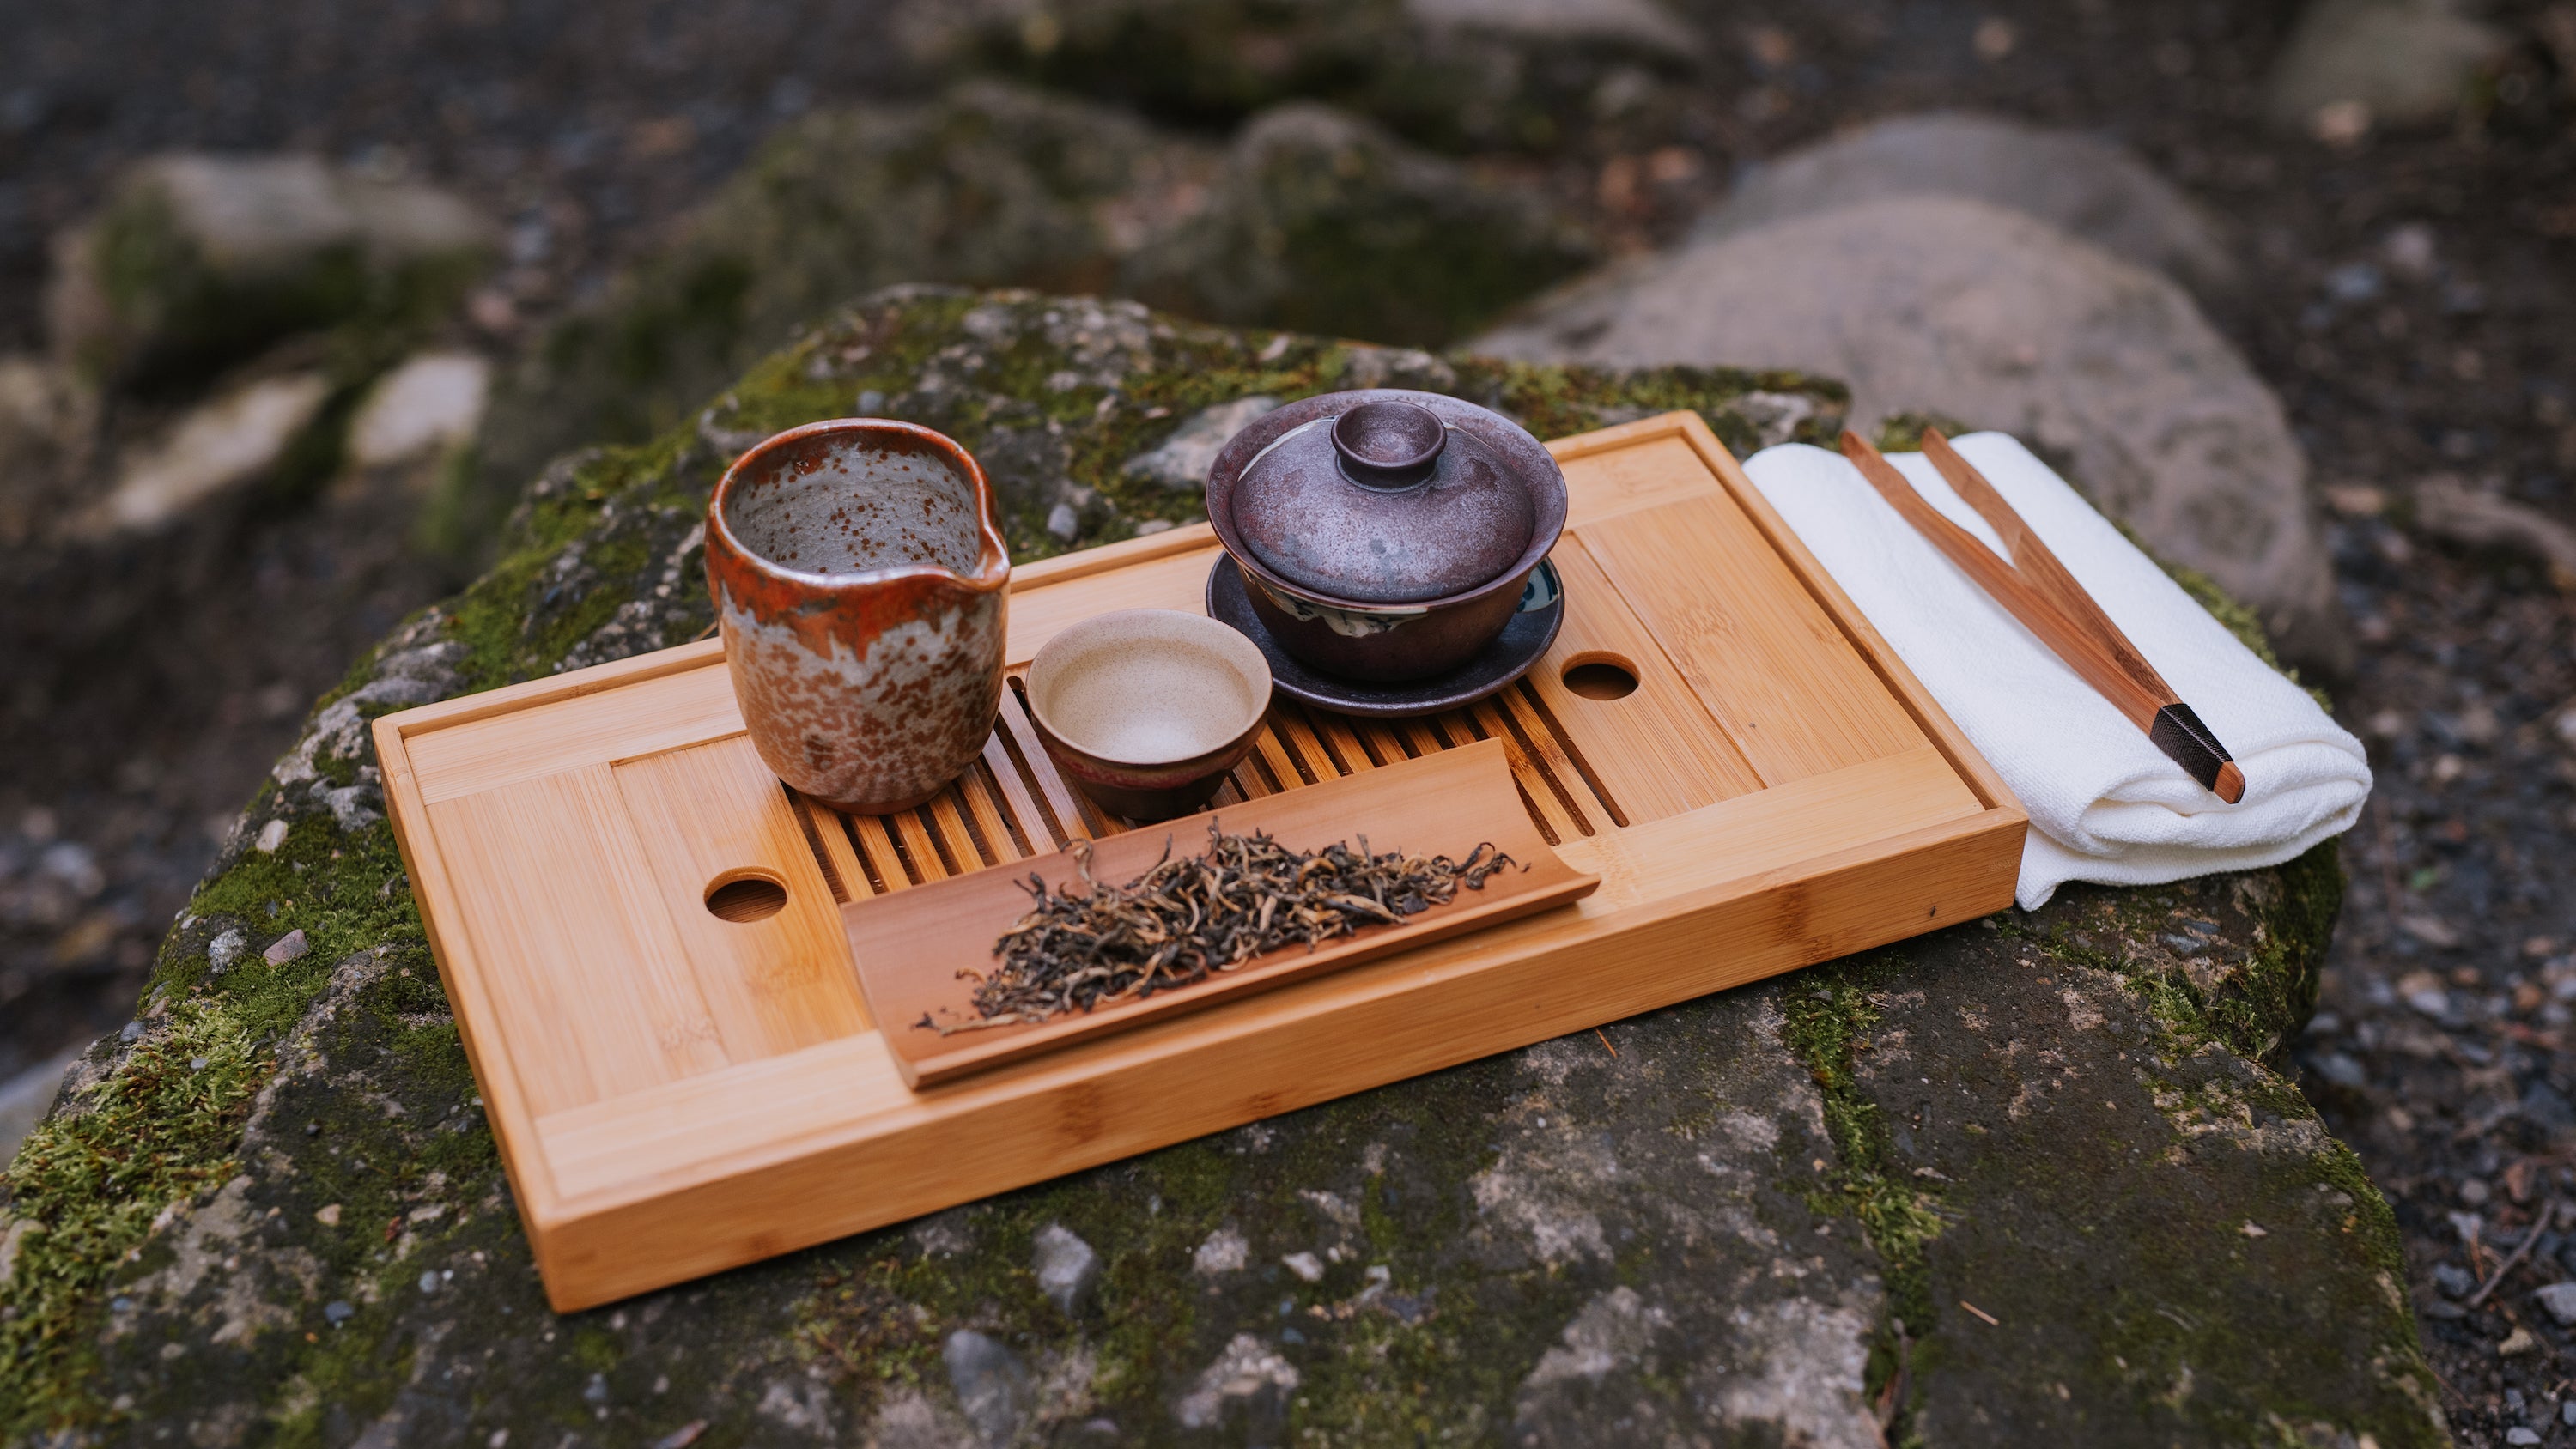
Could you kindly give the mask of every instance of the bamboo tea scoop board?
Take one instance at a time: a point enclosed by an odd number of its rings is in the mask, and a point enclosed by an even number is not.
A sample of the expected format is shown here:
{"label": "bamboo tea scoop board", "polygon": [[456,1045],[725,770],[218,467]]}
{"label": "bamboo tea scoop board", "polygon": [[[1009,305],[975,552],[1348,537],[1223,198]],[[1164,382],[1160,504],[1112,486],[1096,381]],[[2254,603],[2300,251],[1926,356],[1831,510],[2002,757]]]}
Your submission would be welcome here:
{"label": "bamboo tea scoop board", "polygon": [[1599,881],[1564,865],[1523,807],[1501,741],[1486,740],[1211,812],[1110,837],[1091,849],[1091,879],[1117,885],[1141,876],[1169,851],[1180,858],[1205,848],[1211,820],[1236,834],[1266,833],[1290,850],[1314,850],[1337,842],[1463,860],[1481,844],[1494,846],[1523,868],[1507,868],[1398,925],[1375,926],[1315,947],[1272,951],[1235,970],[1175,991],[1042,1023],[942,1033],[933,1024],[975,1021],[968,1002],[972,974],[993,970],[995,940],[1029,909],[1031,874],[1053,890],[1078,879],[1076,856],[1067,850],[1007,870],[981,870],[917,889],[852,902],[842,908],[862,993],[908,1084],[924,1088],[1067,1045],[1524,916],[1589,895]]}
{"label": "bamboo tea scoop board", "polygon": [[[1160,851],[1165,830],[1101,817],[1053,772],[1014,691],[980,761],[931,804],[893,816],[846,817],[788,793],[751,750],[717,642],[689,645],[383,717],[373,724],[397,838],[552,1303],[564,1311],[594,1305],[1988,914],[2010,904],[2025,830],[2021,809],[1694,416],[1679,412],[1550,444],[1570,482],[1570,524],[1553,557],[1568,600],[1561,635],[1524,680],[1475,706],[1426,719],[1362,722],[1284,702],[1213,807],[1229,823],[1295,819],[1353,833],[1425,778],[1486,772],[1442,817],[1548,847],[1526,883],[1599,881],[1587,895],[1395,940],[1383,953],[1297,969],[1107,1029],[1082,1029],[949,1078],[914,1059],[881,972],[946,973],[998,934],[874,933],[907,898],[982,897],[1085,838],[1107,859]],[[1203,525],[1025,566],[1011,580],[1007,661],[1016,670],[1057,630],[1100,611],[1141,606],[1197,610],[1219,547]],[[1455,851],[1454,841],[1370,825],[1373,846]],[[872,972],[863,990],[851,932]]]}

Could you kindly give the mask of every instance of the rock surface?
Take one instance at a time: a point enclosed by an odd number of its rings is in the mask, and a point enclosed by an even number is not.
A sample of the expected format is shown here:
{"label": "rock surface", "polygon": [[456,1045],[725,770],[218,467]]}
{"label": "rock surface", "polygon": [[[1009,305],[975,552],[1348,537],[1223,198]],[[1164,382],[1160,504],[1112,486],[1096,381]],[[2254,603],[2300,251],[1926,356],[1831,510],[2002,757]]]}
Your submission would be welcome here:
{"label": "rock surface", "polygon": [[934,426],[995,414],[978,451],[1056,460],[1017,475],[1113,496],[1120,464],[1214,402],[1397,378],[1485,398],[1552,435],[1674,405],[1701,407],[1732,441],[1753,436],[1745,395],[1806,399],[1810,433],[1838,422],[1839,397],[1793,378],[1676,370],[1623,374],[1430,357],[1194,326],[1123,304],[914,289],[878,298],[753,371],[705,418],[644,447],[576,455],[532,491],[503,564],[460,597],[407,623],[316,713],[167,942],[135,1026],[78,1065],[67,1108],[35,1133],[6,1177],[0,1435],[12,1443],[714,1444],[1725,1440],[1830,1446],[2444,1442],[2382,1199],[2273,1066],[2306,1014],[2341,888],[2330,849],[2284,868],[2135,893],[2070,888],[2055,903],[1408,1082],[593,1312],[548,1314],[389,833],[363,724],[373,714],[685,639],[706,622],[696,519],[736,435],[843,411],[854,392]]}
{"label": "rock surface", "polygon": [[2171,276],[2206,302],[2225,299],[2241,284],[2241,273],[2221,223],[2126,148],[2101,136],[2041,127],[2000,116],[1941,112],[1892,118],[1755,165],[1737,179],[1724,201],[1703,215],[1693,235],[1714,240],[1782,220],[1894,196],[1928,194],[1954,196],[2024,213],[2144,268]]}
{"label": "rock surface", "polygon": [[317,419],[332,389],[328,378],[315,372],[297,372],[245,382],[186,412],[162,435],[133,450],[120,464],[108,495],[74,521],[73,532],[87,538],[158,530],[196,509],[254,484],[278,465],[296,439]]}
{"label": "rock surface", "polygon": [[348,426],[348,460],[359,467],[395,466],[470,440],[479,426],[487,402],[492,364],[485,358],[472,352],[440,351],[419,354],[399,364],[377,380],[357,406]]}
{"label": "rock surface", "polygon": [[2333,139],[2350,139],[2346,132],[2372,124],[2417,125],[2446,120],[2461,103],[2478,71],[2501,55],[2509,43],[2502,33],[2468,15],[2452,0],[2310,0],[2269,78],[2265,104],[2274,123],[2290,129],[2313,129]]}
{"label": "rock surface", "polygon": [[2302,451],[2278,401],[2177,285],[2029,217],[1957,196],[1896,196],[1782,220],[1618,267],[1573,284],[1466,348],[1515,358],[1629,365],[1729,358],[1811,370],[1850,381],[1855,424],[1867,432],[1896,413],[1930,413],[2007,431],[2066,462],[2073,480],[2163,557],[2204,573],[2255,610],[2285,658],[2334,672],[2350,660]]}
{"label": "rock surface", "polygon": [[1279,399],[1252,395],[1211,407],[1192,416],[1157,447],[1130,460],[1120,469],[1123,475],[1151,481],[1176,491],[1203,491],[1218,454],[1237,431],[1279,406]]}
{"label": "rock surface", "polygon": [[1654,0],[1310,0],[1293,6],[1241,0],[904,0],[895,27],[918,64],[1013,75],[1057,89],[1113,101],[1195,127],[1230,124],[1272,106],[1300,99],[1325,101],[1440,149],[1548,149],[1573,143],[1584,129],[1627,141],[1669,134],[1707,44],[1697,28]]}
{"label": "rock surface", "polygon": [[489,223],[453,194],[425,185],[373,177],[304,156],[228,156],[181,154],[150,159],[130,169],[101,215],[58,239],[46,306],[49,336],[57,355],[99,381],[126,383],[211,370],[291,334],[369,315],[443,314],[485,265],[493,235]]}
{"label": "rock surface", "polygon": [[872,289],[907,280],[1098,287],[1114,278],[1121,249],[1216,168],[1214,152],[1188,143],[1165,143],[1141,123],[1115,111],[995,84],[970,83],[921,108],[860,108],[809,116],[779,133],[743,172],[694,213],[678,239],[619,279],[606,300],[561,322],[501,386],[478,444],[479,464],[469,496],[450,501],[452,545],[463,552],[486,540],[527,479],[558,451],[590,441],[636,441],[669,427],[807,319]]}
{"label": "rock surface", "polygon": [[15,547],[58,527],[63,514],[77,506],[82,497],[81,482],[94,452],[100,401],[97,391],[82,384],[71,370],[34,356],[0,356],[0,547]]}
{"label": "rock surface", "polygon": [[1439,344],[1591,260],[1586,241],[1527,195],[1486,185],[1455,163],[1419,150],[1364,120],[1313,103],[1290,103],[1255,117],[1233,146],[1206,208],[1139,252],[1124,268],[1124,290],[1150,302],[1220,322],[1277,326],[1407,345]]}
{"label": "rock surface", "polygon": [[1355,119],[1305,104],[1256,120],[1229,151],[1145,125],[1126,112],[990,82],[968,82],[927,105],[818,114],[787,130],[695,217],[680,239],[622,280],[604,303],[564,321],[498,391],[472,477],[443,510],[451,550],[470,554],[548,457],[585,441],[638,441],[676,422],[803,322],[876,287],[911,281],[1122,291],[1199,316],[1416,344],[1448,340],[1584,261],[1584,246],[1535,205]]}

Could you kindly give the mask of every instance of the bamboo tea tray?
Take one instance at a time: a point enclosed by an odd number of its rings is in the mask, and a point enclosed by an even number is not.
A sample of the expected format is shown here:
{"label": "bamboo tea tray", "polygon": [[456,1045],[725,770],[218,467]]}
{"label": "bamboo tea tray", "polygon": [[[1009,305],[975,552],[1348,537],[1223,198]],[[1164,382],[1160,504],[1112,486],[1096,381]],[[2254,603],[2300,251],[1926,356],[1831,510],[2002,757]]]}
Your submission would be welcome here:
{"label": "bamboo tea tray", "polygon": [[[980,762],[929,806],[887,817],[847,817],[792,795],[760,763],[745,734],[718,643],[707,641],[388,716],[374,724],[393,824],[552,1304],[583,1308],[1976,917],[2011,903],[2025,824],[2017,803],[1692,414],[1676,413],[1551,443],[1571,485],[1570,525],[1553,556],[1568,602],[1561,635],[1524,681],[1472,707],[1420,720],[1361,722],[1279,701],[1258,747],[1214,802],[1220,816],[1277,811],[1319,831],[1333,795],[1393,799],[1402,781],[1502,762],[1530,828],[1568,877],[1599,878],[1582,898],[1201,1004],[913,1085],[859,986],[851,942],[903,914],[878,898],[991,872],[941,889],[963,900],[1073,844],[1124,834],[1055,776],[1013,691]],[[1197,610],[1219,545],[1202,525],[1022,567],[1012,579],[1007,657],[1016,671],[1053,632],[1094,613],[1140,605]]]}

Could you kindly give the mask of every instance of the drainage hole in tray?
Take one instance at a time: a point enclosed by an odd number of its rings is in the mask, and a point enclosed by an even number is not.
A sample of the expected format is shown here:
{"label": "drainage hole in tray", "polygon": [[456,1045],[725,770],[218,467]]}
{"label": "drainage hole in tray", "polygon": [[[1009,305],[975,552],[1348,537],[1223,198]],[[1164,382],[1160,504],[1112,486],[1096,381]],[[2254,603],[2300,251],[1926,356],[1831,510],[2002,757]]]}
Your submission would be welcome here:
{"label": "drainage hole in tray", "polygon": [[789,897],[782,882],[768,876],[754,873],[736,873],[721,878],[710,887],[704,898],[706,909],[712,914],[729,922],[746,923],[764,919],[783,909]]}
{"label": "drainage hole in tray", "polygon": [[1571,693],[1586,699],[1606,701],[1624,698],[1638,688],[1639,680],[1633,665],[1624,658],[1606,654],[1587,654],[1578,658],[1567,665],[1561,677],[1565,686]]}

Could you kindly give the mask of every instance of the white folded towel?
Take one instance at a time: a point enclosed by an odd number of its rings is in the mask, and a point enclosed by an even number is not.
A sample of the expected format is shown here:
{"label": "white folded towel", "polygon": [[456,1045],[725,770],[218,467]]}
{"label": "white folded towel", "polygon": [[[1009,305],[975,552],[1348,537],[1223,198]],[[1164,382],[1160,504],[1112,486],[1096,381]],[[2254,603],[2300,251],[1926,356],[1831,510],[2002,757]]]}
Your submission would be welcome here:
{"label": "white folded towel", "polygon": [[[2286,861],[2354,824],[2372,784],[2363,748],[2301,689],[2255,656],[2042,462],[2008,434],[1982,433],[1954,440],[1958,451],[1979,469],[2226,746],[2247,777],[2244,799],[2230,807],[2199,784],[1902,519],[1840,454],[1805,445],[1773,446],[1748,461],[1746,473],[2016,794],[2030,817],[2016,899],[2035,910],[2066,880],[2141,885]],[[2003,555],[2000,537],[1946,485],[1928,459],[1916,452],[1889,459],[1937,509]]]}

